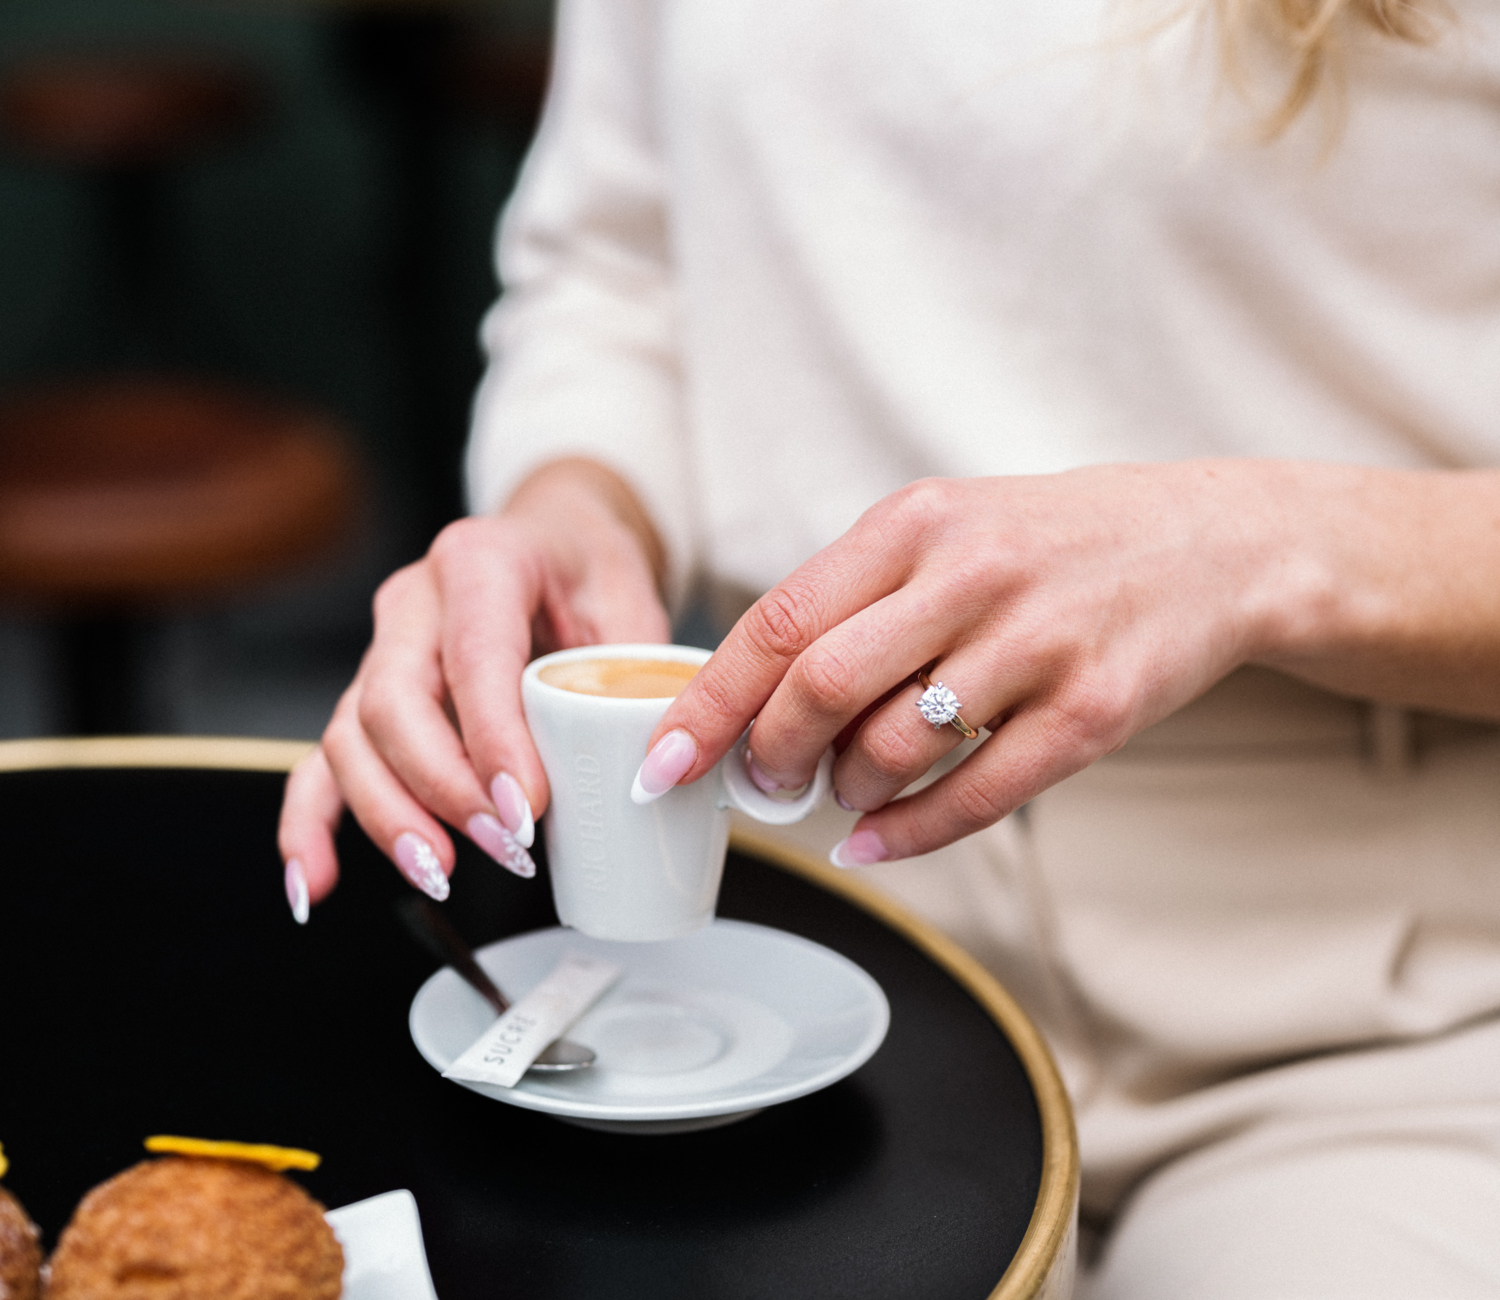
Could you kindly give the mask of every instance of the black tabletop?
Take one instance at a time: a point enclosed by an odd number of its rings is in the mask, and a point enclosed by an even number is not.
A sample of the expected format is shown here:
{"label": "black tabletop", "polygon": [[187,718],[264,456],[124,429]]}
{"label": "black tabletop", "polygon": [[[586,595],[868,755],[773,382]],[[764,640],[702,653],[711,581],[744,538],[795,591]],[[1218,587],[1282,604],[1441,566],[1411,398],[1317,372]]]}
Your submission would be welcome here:
{"label": "black tabletop", "polygon": [[[417,1196],[435,1285],[441,1300],[838,1297],[979,1300],[996,1289],[1030,1222],[1042,1177],[1043,1141],[1036,1096],[1014,1048],[984,1009],[954,977],[874,916],[796,874],[739,852],[730,856],[719,913],[800,933],[849,956],[881,982],[892,1008],[889,1038],[870,1062],[836,1086],[720,1130],[664,1138],[591,1132],[480,1097],[442,1079],[416,1054],[405,1025],[410,999],[435,965],[401,930],[392,906],[407,887],[353,826],[342,835],[343,883],[305,929],[291,922],[273,835],[282,778],[270,772],[88,768],[0,774],[5,846],[0,865],[0,1140],[13,1165],[6,1182],[43,1227],[49,1249],[79,1198],[94,1184],[141,1158],[144,1135],[170,1133],[310,1147],[325,1160],[301,1181],[330,1207],[403,1186]],[[462,849],[447,912],[473,944],[555,923],[545,876],[524,883]]]}

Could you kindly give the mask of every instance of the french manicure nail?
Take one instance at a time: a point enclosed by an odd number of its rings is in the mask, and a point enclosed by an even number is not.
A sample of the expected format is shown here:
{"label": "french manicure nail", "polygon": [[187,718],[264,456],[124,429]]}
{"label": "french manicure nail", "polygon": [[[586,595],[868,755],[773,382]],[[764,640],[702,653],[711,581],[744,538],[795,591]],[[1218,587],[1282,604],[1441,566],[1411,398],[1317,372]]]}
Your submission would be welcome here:
{"label": "french manicure nail", "polygon": [[531,806],[519,782],[507,772],[501,772],[492,782],[490,794],[501,822],[523,849],[529,849],[534,843],[534,820]]}
{"label": "french manicure nail", "polygon": [[857,811],[842,795],[836,788],[834,794],[835,801],[839,807],[849,812]]}
{"label": "french manicure nail", "polygon": [[872,830],[866,829],[856,831],[836,845],[830,853],[830,861],[837,867],[846,868],[867,865],[889,859],[890,854],[879,834]]}
{"label": "french manicure nail", "polygon": [[746,770],[753,783],[765,794],[774,795],[782,791],[782,786],[761,769],[753,755],[747,752],[746,759]]}
{"label": "french manicure nail", "polygon": [[687,732],[679,729],[670,732],[658,741],[640,766],[632,785],[631,798],[636,805],[649,804],[674,787],[689,770],[697,759],[697,744]]}
{"label": "french manicure nail", "polygon": [[397,838],[393,847],[398,867],[409,882],[436,901],[444,901],[450,894],[449,881],[434,850],[424,839],[412,832],[404,832]]}
{"label": "french manicure nail", "polygon": [[292,858],[286,862],[284,873],[284,885],[294,919],[298,925],[306,925],[310,915],[310,900],[304,867],[298,858]]}
{"label": "french manicure nail", "polygon": [[497,862],[518,876],[525,878],[534,877],[536,868],[532,858],[516,836],[496,818],[485,812],[470,817],[466,827],[468,835],[480,848]]}

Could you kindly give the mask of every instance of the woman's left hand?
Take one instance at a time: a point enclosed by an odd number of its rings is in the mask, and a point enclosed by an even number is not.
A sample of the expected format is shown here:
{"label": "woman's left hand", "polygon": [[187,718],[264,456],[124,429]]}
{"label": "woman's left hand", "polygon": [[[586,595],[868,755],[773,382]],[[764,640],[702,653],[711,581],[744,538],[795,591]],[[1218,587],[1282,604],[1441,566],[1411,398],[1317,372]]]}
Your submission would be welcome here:
{"label": "woman's left hand", "polygon": [[[1407,499],[1420,474],[1272,461],[1203,461],[1095,467],[1050,476],[919,481],[875,505],[843,536],[755,603],[663,719],[642,769],[641,785],[652,794],[705,774],[754,719],[752,775],[767,788],[801,786],[830,742],[841,746],[834,779],[842,803],[868,813],[834,854],[841,866],[928,853],[995,822],[1049,786],[1118,748],[1135,732],[1174,711],[1244,661],[1320,653],[1333,628],[1349,627],[1360,599],[1401,566],[1399,527],[1390,558],[1361,533],[1361,522],[1404,477]],[[916,709],[921,669],[956,693],[964,720],[991,733],[952,771],[905,799],[895,797],[964,739],[954,726],[929,724]]]}

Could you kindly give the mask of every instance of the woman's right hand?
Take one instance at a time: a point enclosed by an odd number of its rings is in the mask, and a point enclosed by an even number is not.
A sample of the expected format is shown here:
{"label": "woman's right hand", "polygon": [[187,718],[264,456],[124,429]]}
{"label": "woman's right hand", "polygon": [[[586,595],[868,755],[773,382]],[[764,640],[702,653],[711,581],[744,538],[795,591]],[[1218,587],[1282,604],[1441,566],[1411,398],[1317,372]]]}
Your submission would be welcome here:
{"label": "woman's right hand", "polygon": [[521,672],[534,653],[584,644],[667,641],[671,630],[659,592],[664,557],[653,527],[628,486],[611,471],[588,460],[549,463],[526,480],[500,515],[462,520],[444,529],[422,560],[391,575],[375,595],[375,633],[354,680],[340,700],[318,747],[288,777],[278,836],[289,898],[299,920],[335,886],[339,872],[333,839],[346,804],[366,833],[414,884],[436,898],[446,897],[456,854],[444,823],[461,829],[484,851],[517,874],[530,876],[533,823],[549,802],[546,777],[524,721],[520,689]]}

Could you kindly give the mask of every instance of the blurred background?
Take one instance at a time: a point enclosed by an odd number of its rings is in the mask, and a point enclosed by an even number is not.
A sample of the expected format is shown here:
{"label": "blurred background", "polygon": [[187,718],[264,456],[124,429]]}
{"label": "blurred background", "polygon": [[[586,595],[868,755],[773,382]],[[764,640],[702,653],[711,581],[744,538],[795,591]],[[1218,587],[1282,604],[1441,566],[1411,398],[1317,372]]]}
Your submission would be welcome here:
{"label": "blurred background", "polygon": [[422,553],[435,530],[461,512],[459,462],[470,396],[481,370],[476,327],[494,295],[491,232],[532,132],[547,73],[551,0],[455,0],[452,4],[300,0],[6,0],[0,7],[0,737],[140,731],[316,737],[370,633],[369,597],[385,573]]}

